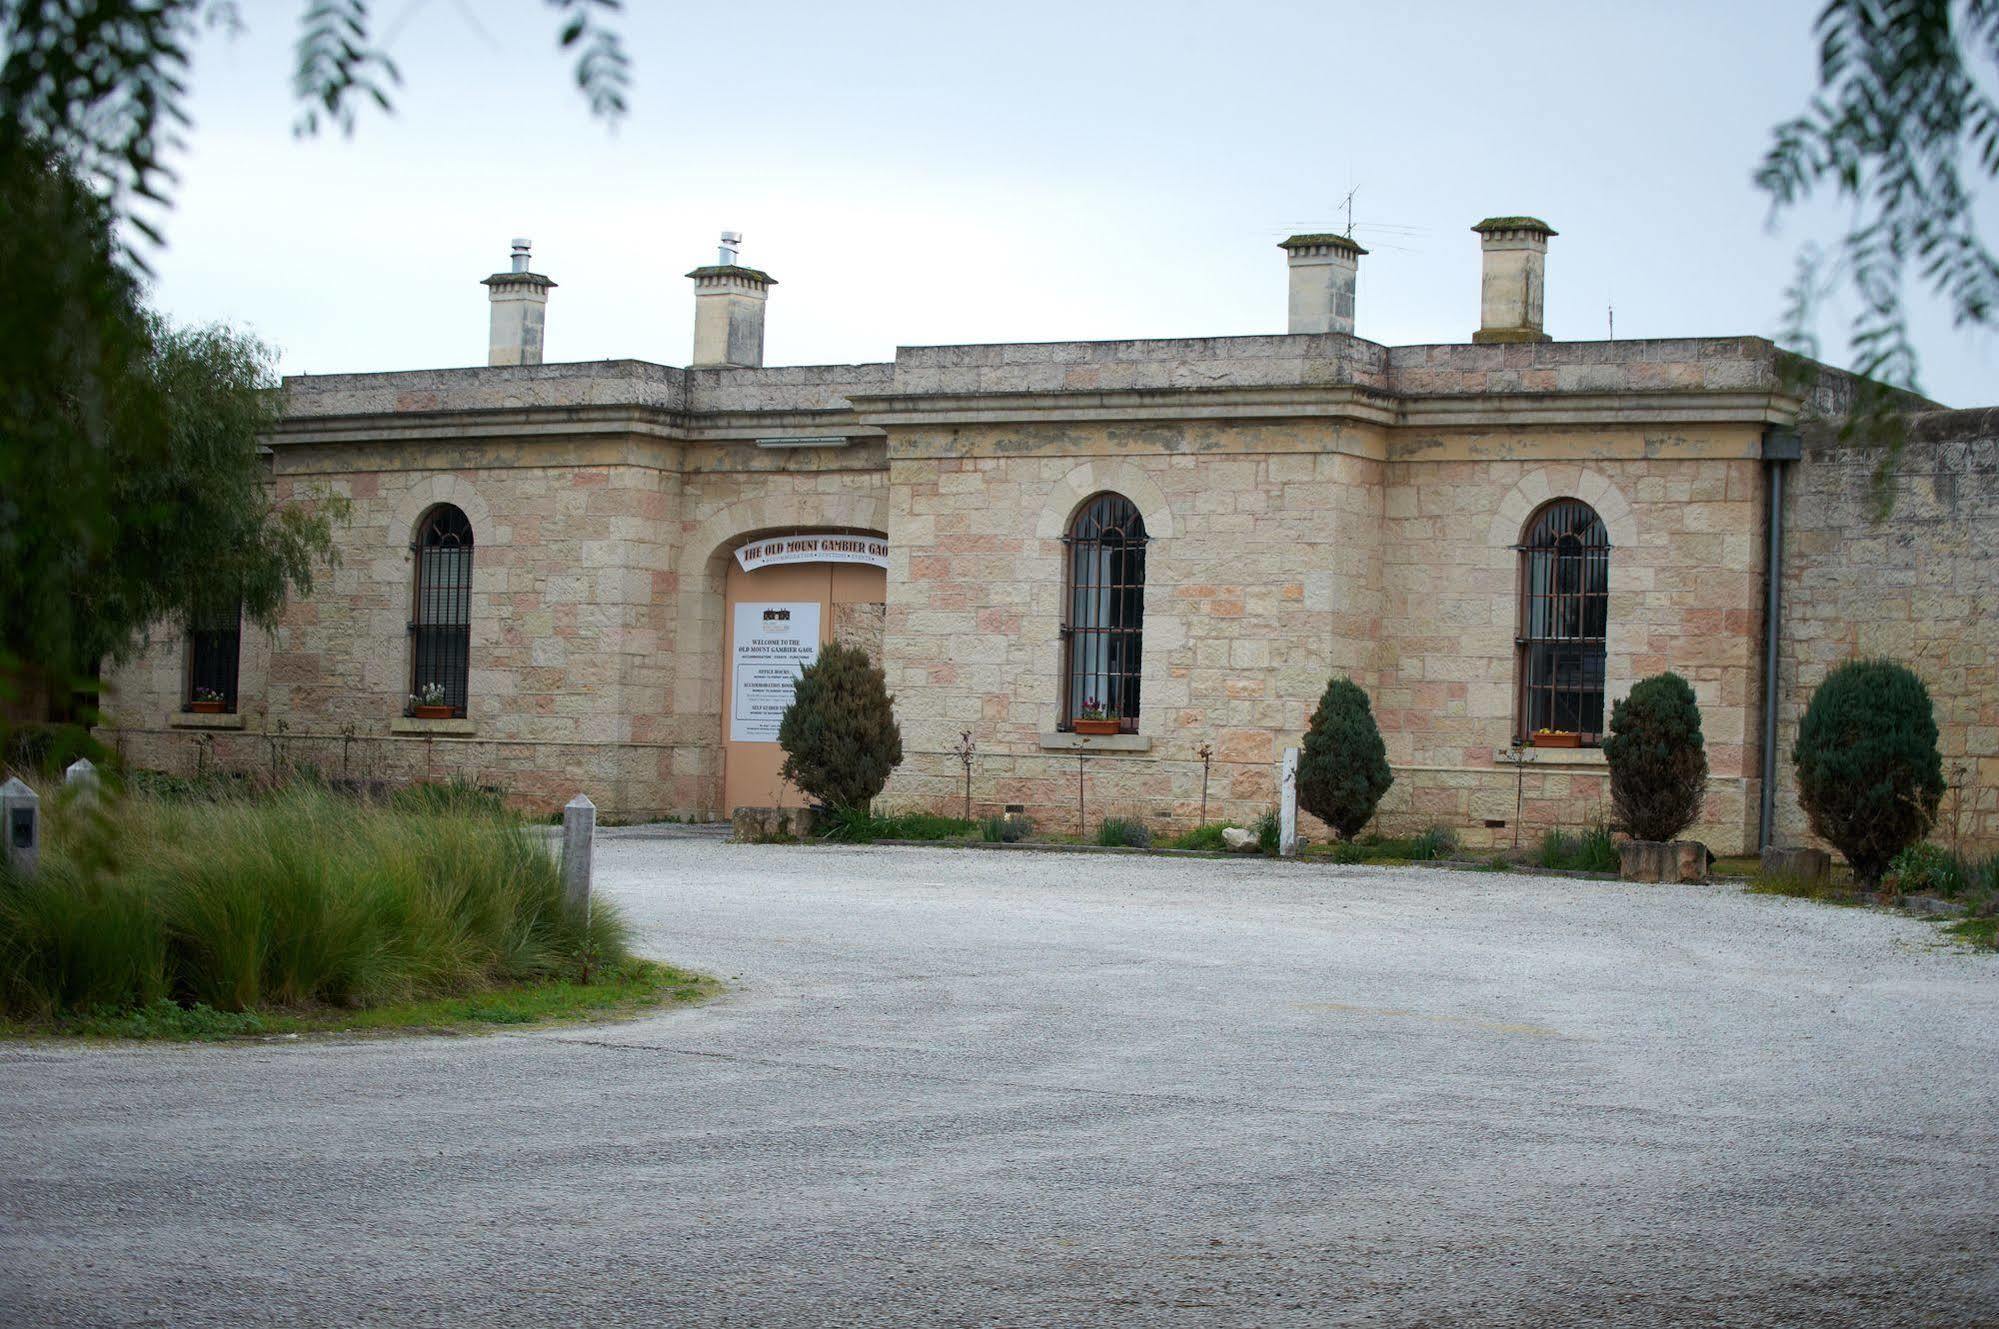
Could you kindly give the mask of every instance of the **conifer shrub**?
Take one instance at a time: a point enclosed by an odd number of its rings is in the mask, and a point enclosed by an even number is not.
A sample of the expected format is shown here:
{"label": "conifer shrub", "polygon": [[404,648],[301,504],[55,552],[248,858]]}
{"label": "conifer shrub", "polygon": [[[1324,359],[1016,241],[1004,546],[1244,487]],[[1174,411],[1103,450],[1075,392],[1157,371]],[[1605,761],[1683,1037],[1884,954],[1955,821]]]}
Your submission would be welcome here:
{"label": "conifer shrub", "polygon": [[1636,841],[1670,841],[1698,820],[1705,800],[1708,770],[1699,710],[1693,689],[1681,676],[1668,671],[1639,681],[1612,709],[1611,732],[1602,745],[1608,766],[1611,798],[1619,826]]}
{"label": "conifer shrub", "polygon": [[1885,870],[1902,850],[1922,839],[1934,822],[1945,787],[1932,704],[1925,686],[1911,670],[1891,660],[1849,661],[1831,672],[1814,692],[1799,727],[1792,755],[1802,804],[1814,833],[1838,848],[1862,883],[1877,887]]}
{"label": "conifer shrub", "polygon": [[1344,839],[1351,839],[1368,822],[1393,779],[1366,692],[1348,678],[1330,679],[1303,740],[1298,773],[1298,804],[1333,828]]}
{"label": "conifer shrub", "polygon": [[816,660],[802,671],[792,700],[779,723],[779,743],[785,752],[782,775],[819,804],[837,810],[866,810],[903,757],[901,739],[883,673],[861,649],[835,641],[822,648]]}

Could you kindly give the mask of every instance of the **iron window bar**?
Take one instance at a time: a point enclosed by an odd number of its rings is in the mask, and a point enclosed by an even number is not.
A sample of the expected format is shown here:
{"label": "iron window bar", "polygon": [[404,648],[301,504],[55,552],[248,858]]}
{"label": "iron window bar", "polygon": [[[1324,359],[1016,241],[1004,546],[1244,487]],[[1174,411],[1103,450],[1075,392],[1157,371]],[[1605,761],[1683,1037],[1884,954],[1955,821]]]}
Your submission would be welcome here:
{"label": "iron window bar", "polygon": [[1129,500],[1115,493],[1102,493],[1085,502],[1062,539],[1067,555],[1067,591],[1061,635],[1064,643],[1063,703],[1058,728],[1069,732],[1092,702],[1118,723],[1120,732],[1136,733],[1141,699],[1142,647],[1146,549],[1149,542],[1140,513]]}
{"label": "iron window bar", "polygon": [[1519,686],[1517,742],[1529,743],[1542,730],[1577,733],[1582,744],[1599,743],[1604,729],[1610,543],[1601,517],[1586,503],[1562,498],[1546,505],[1531,518],[1521,543],[1520,624],[1516,639]]}
{"label": "iron window bar", "polygon": [[470,605],[474,545],[473,530],[463,512],[453,505],[440,505],[427,513],[412,548],[416,566],[413,616],[407,627],[412,641],[412,696],[421,696],[427,687],[441,686],[454,718],[466,715],[468,692]]}
{"label": "iron window bar", "polygon": [[188,693],[185,705],[189,707],[205,693],[220,695],[225,713],[237,712],[240,670],[241,606],[239,601],[226,610],[195,618],[188,635],[189,658]]}

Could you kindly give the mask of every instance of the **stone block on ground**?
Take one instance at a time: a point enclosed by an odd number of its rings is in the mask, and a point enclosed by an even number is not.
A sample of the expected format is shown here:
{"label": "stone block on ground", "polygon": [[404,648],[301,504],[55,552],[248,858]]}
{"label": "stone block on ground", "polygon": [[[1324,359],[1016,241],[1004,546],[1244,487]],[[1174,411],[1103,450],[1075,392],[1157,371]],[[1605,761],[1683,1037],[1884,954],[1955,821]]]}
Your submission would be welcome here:
{"label": "stone block on ground", "polygon": [[1772,846],[1762,850],[1761,867],[1763,874],[1809,881],[1827,880],[1831,872],[1831,857],[1828,851],[1814,848],[1783,848]]}
{"label": "stone block on ground", "polygon": [[1690,841],[1660,842],[1626,841],[1619,845],[1619,878],[1626,881],[1664,883],[1701,882],[1707,879],[1710,855],[1704,843]]}
{"label": "stone block on ground", "polygon": [[1230,850],[1239,851],[1257,848],[1257,836],[1250,830],[1234,827],[1226,827],[1220,832],[1224,843]]}
{"label": "stone block on ground", "polygon": [[739,843],[754,843],[785,839],[802,840],[812,838],[817,831],[817,820],[810,808],[737,807],[732,814],[732,839]]}

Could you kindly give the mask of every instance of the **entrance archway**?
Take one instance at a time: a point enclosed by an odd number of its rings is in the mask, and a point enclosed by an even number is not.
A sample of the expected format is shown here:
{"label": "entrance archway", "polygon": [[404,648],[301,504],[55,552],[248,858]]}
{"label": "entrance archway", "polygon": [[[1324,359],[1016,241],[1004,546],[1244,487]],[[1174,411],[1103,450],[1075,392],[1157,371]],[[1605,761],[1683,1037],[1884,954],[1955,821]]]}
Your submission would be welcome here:
{"label": "entrance archway", "polygon": [[[784,758],[775,733],[798,667],[826,643],[836,639],[863,648],[879,662],[886,601],[886,570],[875,564],[876,548],[861,555],[844,549],[840,555],[871,561],[837,561],[779,556],[767,560],[730,558],[725,579],[722,651],[723,812],[740,807],[800,806],[805,799],[778,774]],[[822,538],[881,546],[880,538],[840,535]],[[756,547],[815,538],[800,536],[754,541]]]}

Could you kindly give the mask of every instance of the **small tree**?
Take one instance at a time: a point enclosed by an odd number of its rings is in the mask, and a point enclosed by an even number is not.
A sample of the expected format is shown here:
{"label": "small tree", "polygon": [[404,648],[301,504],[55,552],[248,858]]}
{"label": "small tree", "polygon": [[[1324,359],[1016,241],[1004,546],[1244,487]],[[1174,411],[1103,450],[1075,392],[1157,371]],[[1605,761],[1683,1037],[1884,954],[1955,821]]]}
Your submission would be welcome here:
{"label": "small tree", "polygon": [[1851,661],[1832,671],[1814,692],[1802,720],[1792,754],[1802,804],[1814,832],[1838,848],[1862,882],[1874,886],[1901,849],[1920,840],[1934,822],[1945,785],[1931,700],[1923,683],[1910,669],[1889,660]]}
{"label": "small tree", "polygon": [[1610,793],[1619,825],[1632,838],[1643,841],[1671,841],[1699,818],[1704,803],[1708,770],[1698,705],[1692,687],[1676,673],[1667,672],[1641,680],[1613,708],[1609,736],[1602,745],[1609,769]]}
{"label": "small tree", "polygon": [[782,775],[816,801],[830,808],[865,810],[902,759],[901,738],[883,673],[861,649],[834,641],[823,647],[814,663],[804,668],[779,726],[779,742],[785,752]]}
{"label": "small tree", "polygon": [[1393,779],[1366,692],[1348,678],[1330,680],[1304,736],[1298,772],[1298,804],[1328,824],[1344,839],[1350,839],[1368,822]]}

